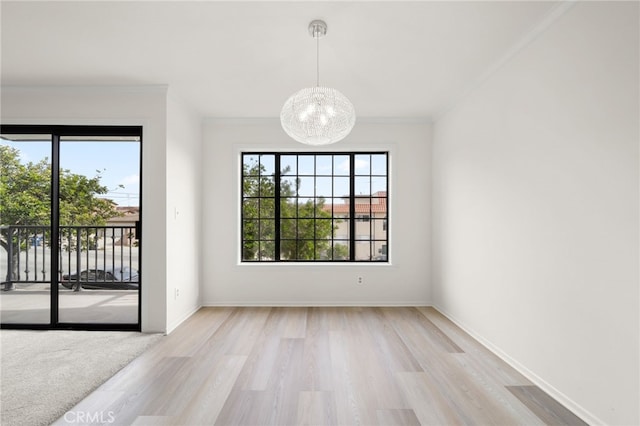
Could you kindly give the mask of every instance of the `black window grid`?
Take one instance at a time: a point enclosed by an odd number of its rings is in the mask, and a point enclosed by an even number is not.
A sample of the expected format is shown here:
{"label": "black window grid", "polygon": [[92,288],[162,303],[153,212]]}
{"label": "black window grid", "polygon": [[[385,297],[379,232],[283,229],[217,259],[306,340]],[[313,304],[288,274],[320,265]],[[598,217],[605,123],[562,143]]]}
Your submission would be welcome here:
{"label": "black window grid", "polygon": [[[242,174],[241,261],[246,262],[323,262],[386,262],[388,258],[388,152],[322,152],[306,153],[250,152],[241,154]],[[357,210],[356,203],[363,199],[367,199],[368,211],[359,215],[368,215],[368,237],[359,239],[356,233]],[[373,201],[385,204],[384,217],[374,215]],[[374,195],[374,182],[384,182],[384,196]],[[383,160],[383,172],[374,173],[373,157]],[[346,199],[349,212],[336,212],[338,201]],[[368,157],[368,170],[358,172],[356,163]],[[347,235],[336,235],[335,231],[341,223],[349,225]],[[323,180],[332,188],[318,192],[318,180]],[[356,185],[360,181],[359,189],[363,188],[362,182],[367,182],[366,194],[356,194]],[[344,164],[348,161],[347,172],[341,172],[337,166],[339,160]],[[363,250],[357,251],[357,244],[369,246],[363,258]],[[339,194],[336,185],[337,180],[347,193]],[[254,185],[253,191],[246,192],[247,185]]]}

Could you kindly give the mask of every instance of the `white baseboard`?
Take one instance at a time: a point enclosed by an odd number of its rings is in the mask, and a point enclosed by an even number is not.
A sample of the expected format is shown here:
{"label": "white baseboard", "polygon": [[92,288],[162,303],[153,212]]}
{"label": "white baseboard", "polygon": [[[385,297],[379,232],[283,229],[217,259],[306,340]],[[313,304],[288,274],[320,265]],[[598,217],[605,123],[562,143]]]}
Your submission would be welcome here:
{"label": "white baseboard", "polygon": [[556,400],[577,416],[590,425],[606,425],[606,423],[594,415],[543,379],[506,353],[501,348],[497,346],[451,315],[439,306],[434,304],[433,307],[443,315],[479,342],[489,350]]}
{"label": "white baseboard", "polygon": [[203,305],[197,305],[197,306],[177,320],[168,325],[167,328],[166,335],[170,334],[173,330],[174,330],[181,324],[198,311],[202,306]]}
{"label": "white baseboard", "polygon": [[210,302],[203,302],[202,307],[405,307],[418,306],[422,307],[431,306],[431,302],[423,301],[374,302],[361,302],[339,301],[324,302],[310,301],[290,302],[292,301],[226,301],[222,302],[218,301],[212,301]]}

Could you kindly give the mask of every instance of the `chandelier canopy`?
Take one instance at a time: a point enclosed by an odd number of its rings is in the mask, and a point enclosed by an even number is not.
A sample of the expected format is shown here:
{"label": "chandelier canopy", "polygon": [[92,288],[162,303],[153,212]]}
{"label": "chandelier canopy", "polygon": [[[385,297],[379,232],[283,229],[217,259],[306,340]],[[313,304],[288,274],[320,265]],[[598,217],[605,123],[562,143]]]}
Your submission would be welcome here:
{"label": "chandelier canopy", "polygon": [[315,20],[309,24],[309,32],[317,41],[317,76],[316,87],[302,89],[292,95],[285,103],[280,114],[281,124],[286,133],[295,140],[302,143],[315,146],[331,144],[340,141],[349,134],[355,123],[355,111],[352,102],[336,89],[320,86],[319,81],[319,39],[326,34],[327,28],[325,21]]}

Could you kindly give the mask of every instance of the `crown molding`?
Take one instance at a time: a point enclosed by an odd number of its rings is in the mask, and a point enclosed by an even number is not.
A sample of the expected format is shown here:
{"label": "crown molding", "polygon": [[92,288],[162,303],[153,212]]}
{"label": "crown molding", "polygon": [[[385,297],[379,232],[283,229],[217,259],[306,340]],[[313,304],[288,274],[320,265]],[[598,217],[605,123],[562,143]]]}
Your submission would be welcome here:
{"label": "crown molding", "polygon": [[169,85],[2,85],[0,88],[0,93],[13,93],[64,92],[101,92],[134,93],[167,93]]}
{"label": "crown molding", "polygon": [[523,50],[533,42],[541,35],[580,0],[562,0],[558,4],[551,8],[545,16],[528,31],[502,55],[471,83],[460,90],[457,96],[437,111],[433,116],[433,121],[437,121],[448,113],[453,110],[465,99],[474,92],[488,80],[498,71],[511,61]]}

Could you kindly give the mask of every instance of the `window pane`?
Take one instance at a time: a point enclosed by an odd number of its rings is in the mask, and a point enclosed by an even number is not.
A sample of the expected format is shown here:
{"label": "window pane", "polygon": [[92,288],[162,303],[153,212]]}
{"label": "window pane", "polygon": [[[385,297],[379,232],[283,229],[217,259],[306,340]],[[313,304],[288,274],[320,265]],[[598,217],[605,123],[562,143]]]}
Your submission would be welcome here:
{"label": "window pane", "polygon": [[313,199],[305,199],[304,201],[300,198],[298,206],[298,217],[305,218],[313,218],[315,215],[315,208]]}
{"label": "window pane", "polygon": [[316,218],[331,217],[331,206],[327,204],[326,199],[324,198],[316,198],[315,203],[315,213],[314,215]]}
{"label": "window pane", "polygon": [[315,223],[315,230],[317,237],[317,239],[322,240],[330,240],[332,235],[332,219],[318,219]]}
{"label": "window pane", "polygon": [[314,177],[299,177],[299,184],[298,195],[306,197],[313,197],[315,192],[314,183]]}
{"label": "window pane", "polygon": [[348,220],[341,221],[339,220],[334,220],[333,238],[337,240],[348,240],[350,237],[350,228]]}
{"label": "window pane", "polygon": [[266,220],[260,220],[260,240],[274,240],[275,238],[274,230],[275,230],[274,220],[272,219]]}
{"label": "window pane", "polygon": [[281,178],[280,196],[286,196],[284,197],[292,196],[296,196],[297,186],[297,178],[293,177],[287,177],[285,178]]}
{"label": "window pane", "polygon": [[332,244],[331,240],[316,240],[315,253],[315,260],[331,260],[333,256],[332,255]]}
{"label": "window pane", "polygon": [[311,155],[298,155],[298,175],[314,175],[314,170],[315,156]]}
{"label": "window pane", "polygon": [[357,241],[356,244],[356,259],[354,260],[371,260],[371,245],[369,241]]}
{"label": "window pane", "polygon": [[280,243],[280,260],[296,260],[296,239],[282,239]]}
{"label": "window pane", "polygon": [[332,258],[335,260],[349,260],[349,241],[347,240],[337,241],[339,240],[334,240],[332,251]]}
{"label": "window pane", "polygon": [[372,239],[377,240],[387,240],[386,219],[373,219],[371,225]]}
{"label": "window pane", "polygon": [[371,155],[355,155],[355,175],[370,175],[370,161]]}
{"label": "window pane", "polygon": [[273,197],[275,192],[275,186],[274,179],[271,177],[261,177],[260,180],[260,196],[263,197]]}
{"label": "window pane", "polygon": [[260,241],[260,250],[259,254],[260,260],[267,261],[275,260],[275,241]]}
{"label": "window pane", "polygon": [[349,177],[335,177],[333,180],[333,196],[340,197],[344,197],[349,195],[350,181]]}
{"label": "window pane", "polygon": [[372,177],[371,180],[371,195],[381,192],[386,192],[387,180],[385,177]]}
{"label": "window pane", "polygon": [[314,241],[310,240],[304,240],[298,239],[296,243],[297,247],[296,258],[298,260],[313,260],[315,257],[315,246]]}
{"label": "window pane", "polygon": [[359,177],[355,177],[355,195],[371,195],[371,178],[367,176],[363,177],[357,176]]}
{"label": "window pane", "polygon": [[261,155],[260,157],[261,173],[263,175],[271,176],[274,174],[275,170],[275,159],[274,155]]}
{"label": "window pane", "polygon": [[316,175],[322,175],[331,176],[333,172],[332,161],[332,155],[317,155],[316,158]]}
{"label": "window pane", "polygon": [[387,246],[385,241],[372,241],[373,247],[373,259],[371,260],[375,260],[379,261],[381,260],[385,261],[387,260],[387,256],[386,249]]}
{"label": "window pane", "polygon": [[258,208],[259,202],[257,198],[245,198],[243,201],[243,216],[246,218],[253,218],[257,217],[258,213]]}
{"label": "window pane", "polygon": [[298,219],[297,228],[297,239],[312,239],[315,237],[314,228],[314,220],[310,218],[308,219]]}
{"label": "window pane", "polygon": [[361,215],[361,217],[356,219],[355,230],[357,236],[356,239],[363,239],[358,236],[369,236],[371,232],[371,226],[369,218],[368,220],[368,215]]}
{"label": "window pane", "polygon": [[243,239],[248,240],[258,240],[259,224],[259,220],[243,220]]}
{"label": "window pane", "polygon": [[381,154],[371,155],[371,175],[387,175],[387,156]]}
{"label": "window pane", "polygon": [[275,201],[274,199],[270,199],[262,198],[264,199],[260,199],[260,217],[263,218],[274,218],[275,216]]}
{"label": "window pane", "polygon": [[349,176],[350,174],[350,165],[349,156],[345,155],[335,155],[333,159],[334,163],[334,175]]}
{"label": "window pane", "polygon": [[316,177],[316,196],[331,197],[332,195],[332,183],[333,179],[330,177]]}
{"label": "window pane", "polygon": [[315,254],[314,260],[329,260],[331,252],[330,251],[330,243],[327,248],[327,243],[325,242],[320,242],[316,241]]}
{"label": "window pane", "polygon": [[297,156],[291,155],[284,155],[280,157],[280,167],[282,175],[293,175],[297,174]]}
{"label": "window pane", "polygon": [[243,158],[243,171],[245,175],[258,175],[259,173],[258,161],[259,155],[244,155]]}
{"label": "window pane", "polygon": [[280,202],[280,217],[285,218],[293,218],[297,217],[297,198],[283,198]]}
{"label": "window pane", "polygon": [[349,214],[350,210],[350,206],[344,199],[338,198],[334,198],[333,200],[334,202],[332,208],[334,218],[335,217],[347,217]]}
{"label": "window pane", "polygon": [[256,177],[244,177],[243,180],[243,196],[258,196],[258,189],[259,191],[258,185],[259,179]]}
{"label": "window pane", "polygon": [[242,259],[247,261],[252,260],[257,260],[257,254],[259,250],[259,241],[244,241],[242,251]]}
{"label": "window pane", "polygon": [[385,217],[386,215],[386,198],[371,198],[371,211],[372,217]]}
{"label": "window pane", "polygon": [[295,239],[296,235],[296,227],[297,219],[280,219],[280,239]]}

